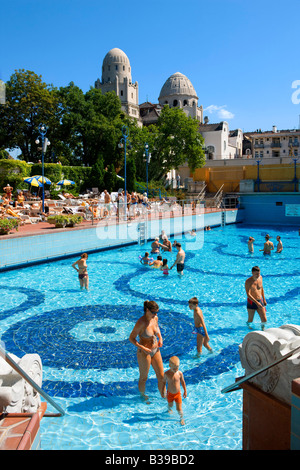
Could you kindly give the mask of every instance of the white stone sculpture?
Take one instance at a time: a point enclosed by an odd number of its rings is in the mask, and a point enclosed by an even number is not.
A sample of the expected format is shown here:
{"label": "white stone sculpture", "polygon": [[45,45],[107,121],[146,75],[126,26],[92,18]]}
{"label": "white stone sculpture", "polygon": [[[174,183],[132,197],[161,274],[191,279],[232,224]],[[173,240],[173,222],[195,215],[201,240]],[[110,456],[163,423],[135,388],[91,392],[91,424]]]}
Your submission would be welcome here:
{"label": "white stone sculpture", "polygon": [[[241,363],[245,371],[246,376],[280,359],[293,350],[300,346],[300,326],[294,325],[284,325],[278,328],[270,328],[263,331],[253,331],[247,334],[239,348]],[[291,381],[300,377],[300,348],[292,356],[253,378],[249,382],[266,392],[286,403],[291,404]]]}
{"label": "white stone sculpture", "polygon": [[[6,362],[4,358],[0,356],[0,412],[17,413],[35,413],[41,404],[39,393],[17,372]],[[20,359],[11,353],[9,356],[40,388],[42,383],[42,363],[39,355],[35,354],[27,354]]]}

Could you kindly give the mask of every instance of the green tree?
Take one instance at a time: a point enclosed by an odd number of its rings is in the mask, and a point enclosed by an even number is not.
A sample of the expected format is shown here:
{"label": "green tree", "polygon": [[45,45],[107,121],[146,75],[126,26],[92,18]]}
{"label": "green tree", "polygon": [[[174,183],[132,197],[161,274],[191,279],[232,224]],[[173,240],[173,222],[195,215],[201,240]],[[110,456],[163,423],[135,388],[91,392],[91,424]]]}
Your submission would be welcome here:
{"label": "green tree", "polygon": [[100,89],[91,88],[88,92],[84,94],[81,89],[76,86],[72,82],[66,87],[61,87],[58,91],[58,95],[62,112],[61,121],[55,133],[57,137],[57,143],[56,145],[58,154],[64,153],[65,157],[73,164],[79,163],[91,166],[95,164],[101,154],[105,166],[112,163],[116,165],[118,156],[117,147],[122,120],[121,103],[115,93],[111,92],[103,95]]}
{"label": "green tree", "polygon": [[198,167],[202,167],[205,163],[205,156],[203,148],[204,144],[204,140],[198,130],[199,122],[195,119],[186,116],[183,110],[179,108],[171,108],[164,106],[157,124],[141,128],[132,126],[130,129],[130,138],[133,144],[135,155],[136,172],[137,180],[146,182],[146,169],[145,144],[148,144],[151,157],[148,167],[148,180],[159,180],[170,170],[174,168],[176,169],[187,162],[192,171]]}
{"label": "green tree", "polygon": [[[158,121],[158,135],[155,141],[155,148],[152,154],[152,166],[151,170],[154,170],[157,175],[165,173],[173,168],[177,169],[181,165],[187,163],[189,167],[193,172],[197,167],[202,167],[205,163],[204,140],[198,130],[199,123],[197,120],[187,116],[181,108],[171,108],[164,106]],[[151,177],[154,175],[151,172]]]}
{"label": "green tree", "polygon": [[42,123],[51,128],[55,127],[58,117],[58,102],[56,96],[53,92],[53,87],[43,82],[41,77],[31,71],[21,69],[14,72],[6,84],[6,104],[0,107],[0,146],[11,149],[20,148],[22,155],[18,158],[28,161],[37,161],[41,158],[41,154],[35,142],[38,136],[38,126]]}
{"label": "green tree", "polygon": [[136,170],[135,161],[133,157],[129,157],[126,162],[126,190],[129,192],[135,191],[136,175]]}
{"label": "green tree", "polygon": [[101,191],[105,190],[104,185],[104,172],[105,174],[103,160],[101,155],[100,155],[92,167],[90,185],[90,187],[96,187]]}
{"label": "green tree", "polygon": [[106,167],[104,175],[104,188],[109,192],[115,191],[115,190],[119,188],[116,188],[117,184],[117,178],[114,166],[115,165],[111,164]]}

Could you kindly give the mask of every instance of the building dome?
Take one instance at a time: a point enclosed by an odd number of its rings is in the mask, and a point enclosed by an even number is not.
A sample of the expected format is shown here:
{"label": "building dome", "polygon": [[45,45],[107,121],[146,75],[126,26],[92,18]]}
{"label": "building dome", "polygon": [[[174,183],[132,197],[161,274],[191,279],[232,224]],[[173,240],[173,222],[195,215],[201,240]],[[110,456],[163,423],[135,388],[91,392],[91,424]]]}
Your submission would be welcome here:
{"label": "building dome", "polygon": [[190,80],[186,76],[179,72],[172,75],[167,79],[162,88],[159,97],[159,102],[163,105],[162,100],[174,95],[183,95],[187,97],[192,97],[198,100],[196,92]]}
{"label": "building dome", "polygon": [[123,82],[125,76],[131,83],[131,69],[129,60],[127,56],[121,49],[117,48],[113,48],[108,52],[104,58],[102,68],[102,83],[113,82],[118,76],[119,81]]}
{"label": "building dome", "polygon": [[113,48],[108,52],[104,58],[103,63],[103,65],[109,65],[113,63],[122,63],[130,65],[130,64],[129,60],[127,56],[121,49],[117,48]]}

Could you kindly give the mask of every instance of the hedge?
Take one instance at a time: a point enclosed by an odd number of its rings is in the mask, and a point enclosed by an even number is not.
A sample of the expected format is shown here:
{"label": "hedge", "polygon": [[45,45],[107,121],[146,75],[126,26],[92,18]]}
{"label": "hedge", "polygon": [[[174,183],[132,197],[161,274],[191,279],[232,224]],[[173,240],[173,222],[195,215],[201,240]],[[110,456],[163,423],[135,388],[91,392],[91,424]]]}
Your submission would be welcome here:
{"label": "hedge", "polygon": [[[42,163],[31,164],[18,160],[0,159],[0,193],[2,192],[2,188],[9,184],[13,187],[15,192],[18,189],[28,189],[29,185],[23,181],[23,178],[36,175],[42,175]],[[90,181],[92,169],[91,167],[63,166],[59,164],[47,163],[44,166],[44,175],[51,180],[54,184],[63,179],[69,179],[75,181],[75,188],[73,185],[71,189],[75,189],[79,193],[91,187]]]}

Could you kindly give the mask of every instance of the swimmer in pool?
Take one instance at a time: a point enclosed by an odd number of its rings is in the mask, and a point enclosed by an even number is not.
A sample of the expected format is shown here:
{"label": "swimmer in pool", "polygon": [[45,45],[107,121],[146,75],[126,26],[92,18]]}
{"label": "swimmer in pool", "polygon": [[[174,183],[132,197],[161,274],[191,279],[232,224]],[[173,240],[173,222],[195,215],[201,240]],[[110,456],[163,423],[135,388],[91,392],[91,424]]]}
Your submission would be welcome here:
{"label": "swimmer in pool", "polygon": [[154,268],[159,269],[162,265],[163,264],[162,257],[161,255],[158,255],[156,260],[154,260],[148,264],[150,265],[148,266],[152,266]]}
{"label": "swimmer in pool", "polygon": [[281,239],[281,237],[279,236],[276,237],[277,243],[278,241],[276,253],[281,253],[283,249],[283,245]]}
{"label": "swimmer in pool", "polygon": [[271,255],[271,251],[274,249],[274,245],[273,244],[270,240],[270,236],[267,234],[265,237],[266,242],[264,244],[264,248],[261,250],[258,251],[263,251],[263,254],[266,255]]}
{"label": "swimmer in pool", "polygon": [[[86,262],[88,258],[88,254],[84,252],[81,256],[81,258],[72,264],[72,267],[78,272],[78,276],[81,290],[85,288],[87,291],[89,288],[89,278],[87,270],[87,266]],[[77,264],[78,268],[76,266]]]}
{"label": "swimmer in pool", "polygon": [[140,260],[141,264],[146,265],[150,265],[150,263],[152,260],[152,258],[149,258],[149,254],[147,251],[144,256],[145,257],[140,258]]}
{"label": "swimmer in pool", "polygon": [[[182,405],[181,386],[183,387],[183,398],[187,398],[187,390],[183,374],[179,369],[180,359],[176,356],[172,356],[169,361],[169,365],[170,369],[165,372],[163,379],[163,390],[161,394],[162,398],[167,398],[168,404],[168,411],[171,412],[172,411],[173,403],[175,400],[177,410],[180,416],[180,421],[181,425],[185,424],[183,417]],[[166,391],[166,384],[167,386],[167,394]]]}
{"label": "swimmer in pool", "polygon": [[[177,268],[177,271],[179,275],[183,275],[184,266],[185,254],[184,250],[182,248],[180,243],[176,242],[175,248],[176,247],[178,251],[175,261],[171,267],[170,266],[170,271],[176,264]],[[173,245],[174,247],[174,244]]]}
{"label": "swimmer in pool", "polygon": [[151,248],[151,254],[159,253],[160,251],[160,247],[164,247],[163,246],[160,242],[159,244],[159,239],[157,236],[153,242],[152,241]]}
{"label": "swimmer in pool", "polygon": [[[159,308],[156,302],[152,301],[144,301],[144,314],[136,323],[129,337],[129,341],[135,346],[137,347],[137,357],[139,368],[139,379],[138,386],[140,393],[143,398],[147,399],[145,392],[148,375],[151,364],[155,372],[158,382],[158,388],[161,394],[163,390],[163,382],[164,372],[162,359],[160,349],[163,345],[163,341],[158,323],[158,319],[157,315]],[[137,341],[136,337],[139,337],[139,341]]]}
{"label": "swimmer in pool", "polygon": [[204,345],[206,349],[210,352],[212,352],[212,349],[208,343],[210,338],[209,337],[204,320],[203,313],[199,306],[198,297],[193,297],[188,301],[189,307],[194,313],[194,324],[195,326],[193,332],[195,334],[197,334],[197,353],[199,356],[202,352],[202,346]]}
{"label": "swimmer in pool", "polygon": [[169,241],[166,235],[165,235],[163,239],[162,249],[164,252],[168,251],[166,252],[171,252],[172,250],[172,245],[170,239]]}
{"label": "swimmer in pool", "polygon": [[169,268],[167,264],[168,260],[167,259],[163,259],[163,263],[160,269],[162,272],[163,270],[163,274],[168,275],[169,273]]}
{"label": "swimmer in pool", "polygon": [[262,277],[260,273],[260,269],[257,265],[252,268],[252,276],[246,280],[245,284],[245,288],[247,295],[247,303],[248,319],[247,324],[250,329],[252,328],[252,324],[254,316],[256,309],[261,319],[261,328],[263,331],[267,322],[266,312],[266,308],[265,308],[267,304],[264,293]]}
{"label": "swimmer in pool", "polygon": [[251,254],[252,252],[253,254],[254,250],[253,244],[255,240],[253,237],[249,236],[248,243],[247,242],[248,246],[248,249]]}

